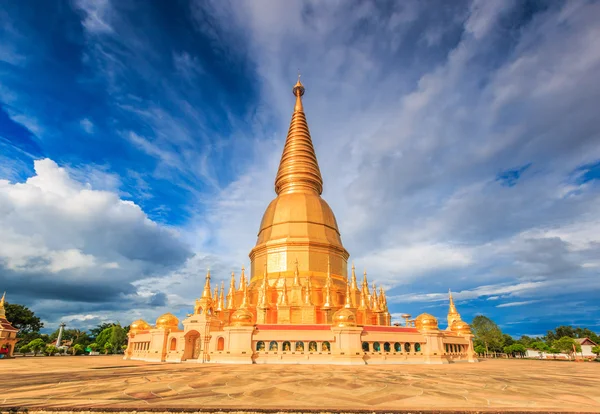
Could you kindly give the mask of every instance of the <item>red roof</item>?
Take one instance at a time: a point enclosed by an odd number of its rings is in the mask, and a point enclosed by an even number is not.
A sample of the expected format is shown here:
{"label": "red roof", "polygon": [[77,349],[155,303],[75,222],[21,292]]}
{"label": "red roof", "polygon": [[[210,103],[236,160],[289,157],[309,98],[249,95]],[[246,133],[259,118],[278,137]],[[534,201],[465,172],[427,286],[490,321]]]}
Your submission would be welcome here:
{"label": "red roof", "polygon": [[8,320],[4,318],[0,318],[0,327],[4,330],[16,332],[18,332],[18,329],[12,326],[10,322]]}

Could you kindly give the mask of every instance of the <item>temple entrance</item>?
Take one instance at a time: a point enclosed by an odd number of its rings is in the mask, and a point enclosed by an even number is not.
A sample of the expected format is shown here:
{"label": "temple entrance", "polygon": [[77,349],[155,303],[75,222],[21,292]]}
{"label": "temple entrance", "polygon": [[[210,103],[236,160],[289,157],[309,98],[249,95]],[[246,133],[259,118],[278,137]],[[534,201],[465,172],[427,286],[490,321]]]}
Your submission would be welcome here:
{"label": "temple entrance", "polygon": [[196,331],[189,331],[185,336],[185,346],[184,351],[183,360],[193,359],[197,359],[200,355],[201,343],[200,338],[200,334]]}

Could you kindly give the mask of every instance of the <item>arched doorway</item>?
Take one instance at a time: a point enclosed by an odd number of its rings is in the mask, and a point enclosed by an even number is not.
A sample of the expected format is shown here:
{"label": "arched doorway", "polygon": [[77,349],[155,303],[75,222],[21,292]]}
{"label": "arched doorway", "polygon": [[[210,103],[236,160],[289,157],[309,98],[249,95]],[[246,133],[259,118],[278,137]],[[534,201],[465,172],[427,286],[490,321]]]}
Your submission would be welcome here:
{"label": "arched doorway", "polygon": [[200,355],[201,344],[199,332],[193,330],[186,333],[184,337],[185,341],[185,346],[184,351],[183,360],[192,359],[198,359]]}

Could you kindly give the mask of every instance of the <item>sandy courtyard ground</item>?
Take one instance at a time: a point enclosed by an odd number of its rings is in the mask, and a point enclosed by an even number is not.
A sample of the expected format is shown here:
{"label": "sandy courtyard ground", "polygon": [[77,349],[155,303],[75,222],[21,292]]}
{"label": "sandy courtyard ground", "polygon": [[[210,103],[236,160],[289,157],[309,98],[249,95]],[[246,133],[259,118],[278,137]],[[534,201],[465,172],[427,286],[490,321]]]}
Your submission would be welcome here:
{"label": "sandy courtyard ground", "polygon": [[31,412],[41,408],[69,410],[73,409],[150,410],[236,410],[340,410],[347,411],[457,410],[558,411],[600,412],[600,364],[518,360],[497,360],[471,364],[436,365],[360,366],[356,367],[291,365],[287,366],[247,365],[157,364],[127,361],[115,356],[29,357],[0,361],[0,408],[27,407]]}

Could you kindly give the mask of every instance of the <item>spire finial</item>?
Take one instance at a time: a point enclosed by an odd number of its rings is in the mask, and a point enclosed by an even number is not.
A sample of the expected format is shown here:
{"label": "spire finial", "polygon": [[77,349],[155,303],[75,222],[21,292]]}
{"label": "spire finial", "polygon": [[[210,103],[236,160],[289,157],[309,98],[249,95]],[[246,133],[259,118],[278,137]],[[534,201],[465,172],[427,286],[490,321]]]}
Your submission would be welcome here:
{"label": "spire finial", "polygon": [[289,193],[296,192],[321,194],[323,190],[323,183],[312,141],[304,112],[301,98],[305,91],[305,89],[299,79],[293,88],[293,92],[296,97],[295,105],[279,167],[275,182],[275,191],[278,195],[282,193]]}
{"label": "spire finial", "polygon": [[227,309],[232,311],[235,307],[235,275],[233,271],[232,270],[231,277],[229,291],[229,292],[227,296]]}
{"label": "spire finial", "polygon": [[5,312],[5,297],[6,293],[5,291],[0,300],[0,316],[1,318],[5,318],[6,317]]}
{"label": "spire finial", "polygon": [[346,308],[350,308],[352,307],[352,303],[350,289],[350,285],[348,282],[346,285],[346,290],[345,303],[344,307]]}
{"label": "spire finial", "polygon": [[239,287],[239,291],[243,291],[244,287],[246,283],[245,272],[245,268],[243,265],[241,269],[241,274]]}
{"label": "spire finial", "polygon": [[202,296],[202,298],[211,298],[210,274],[210,269],[207,269],[207,272],[205,282],[204,290]]}

